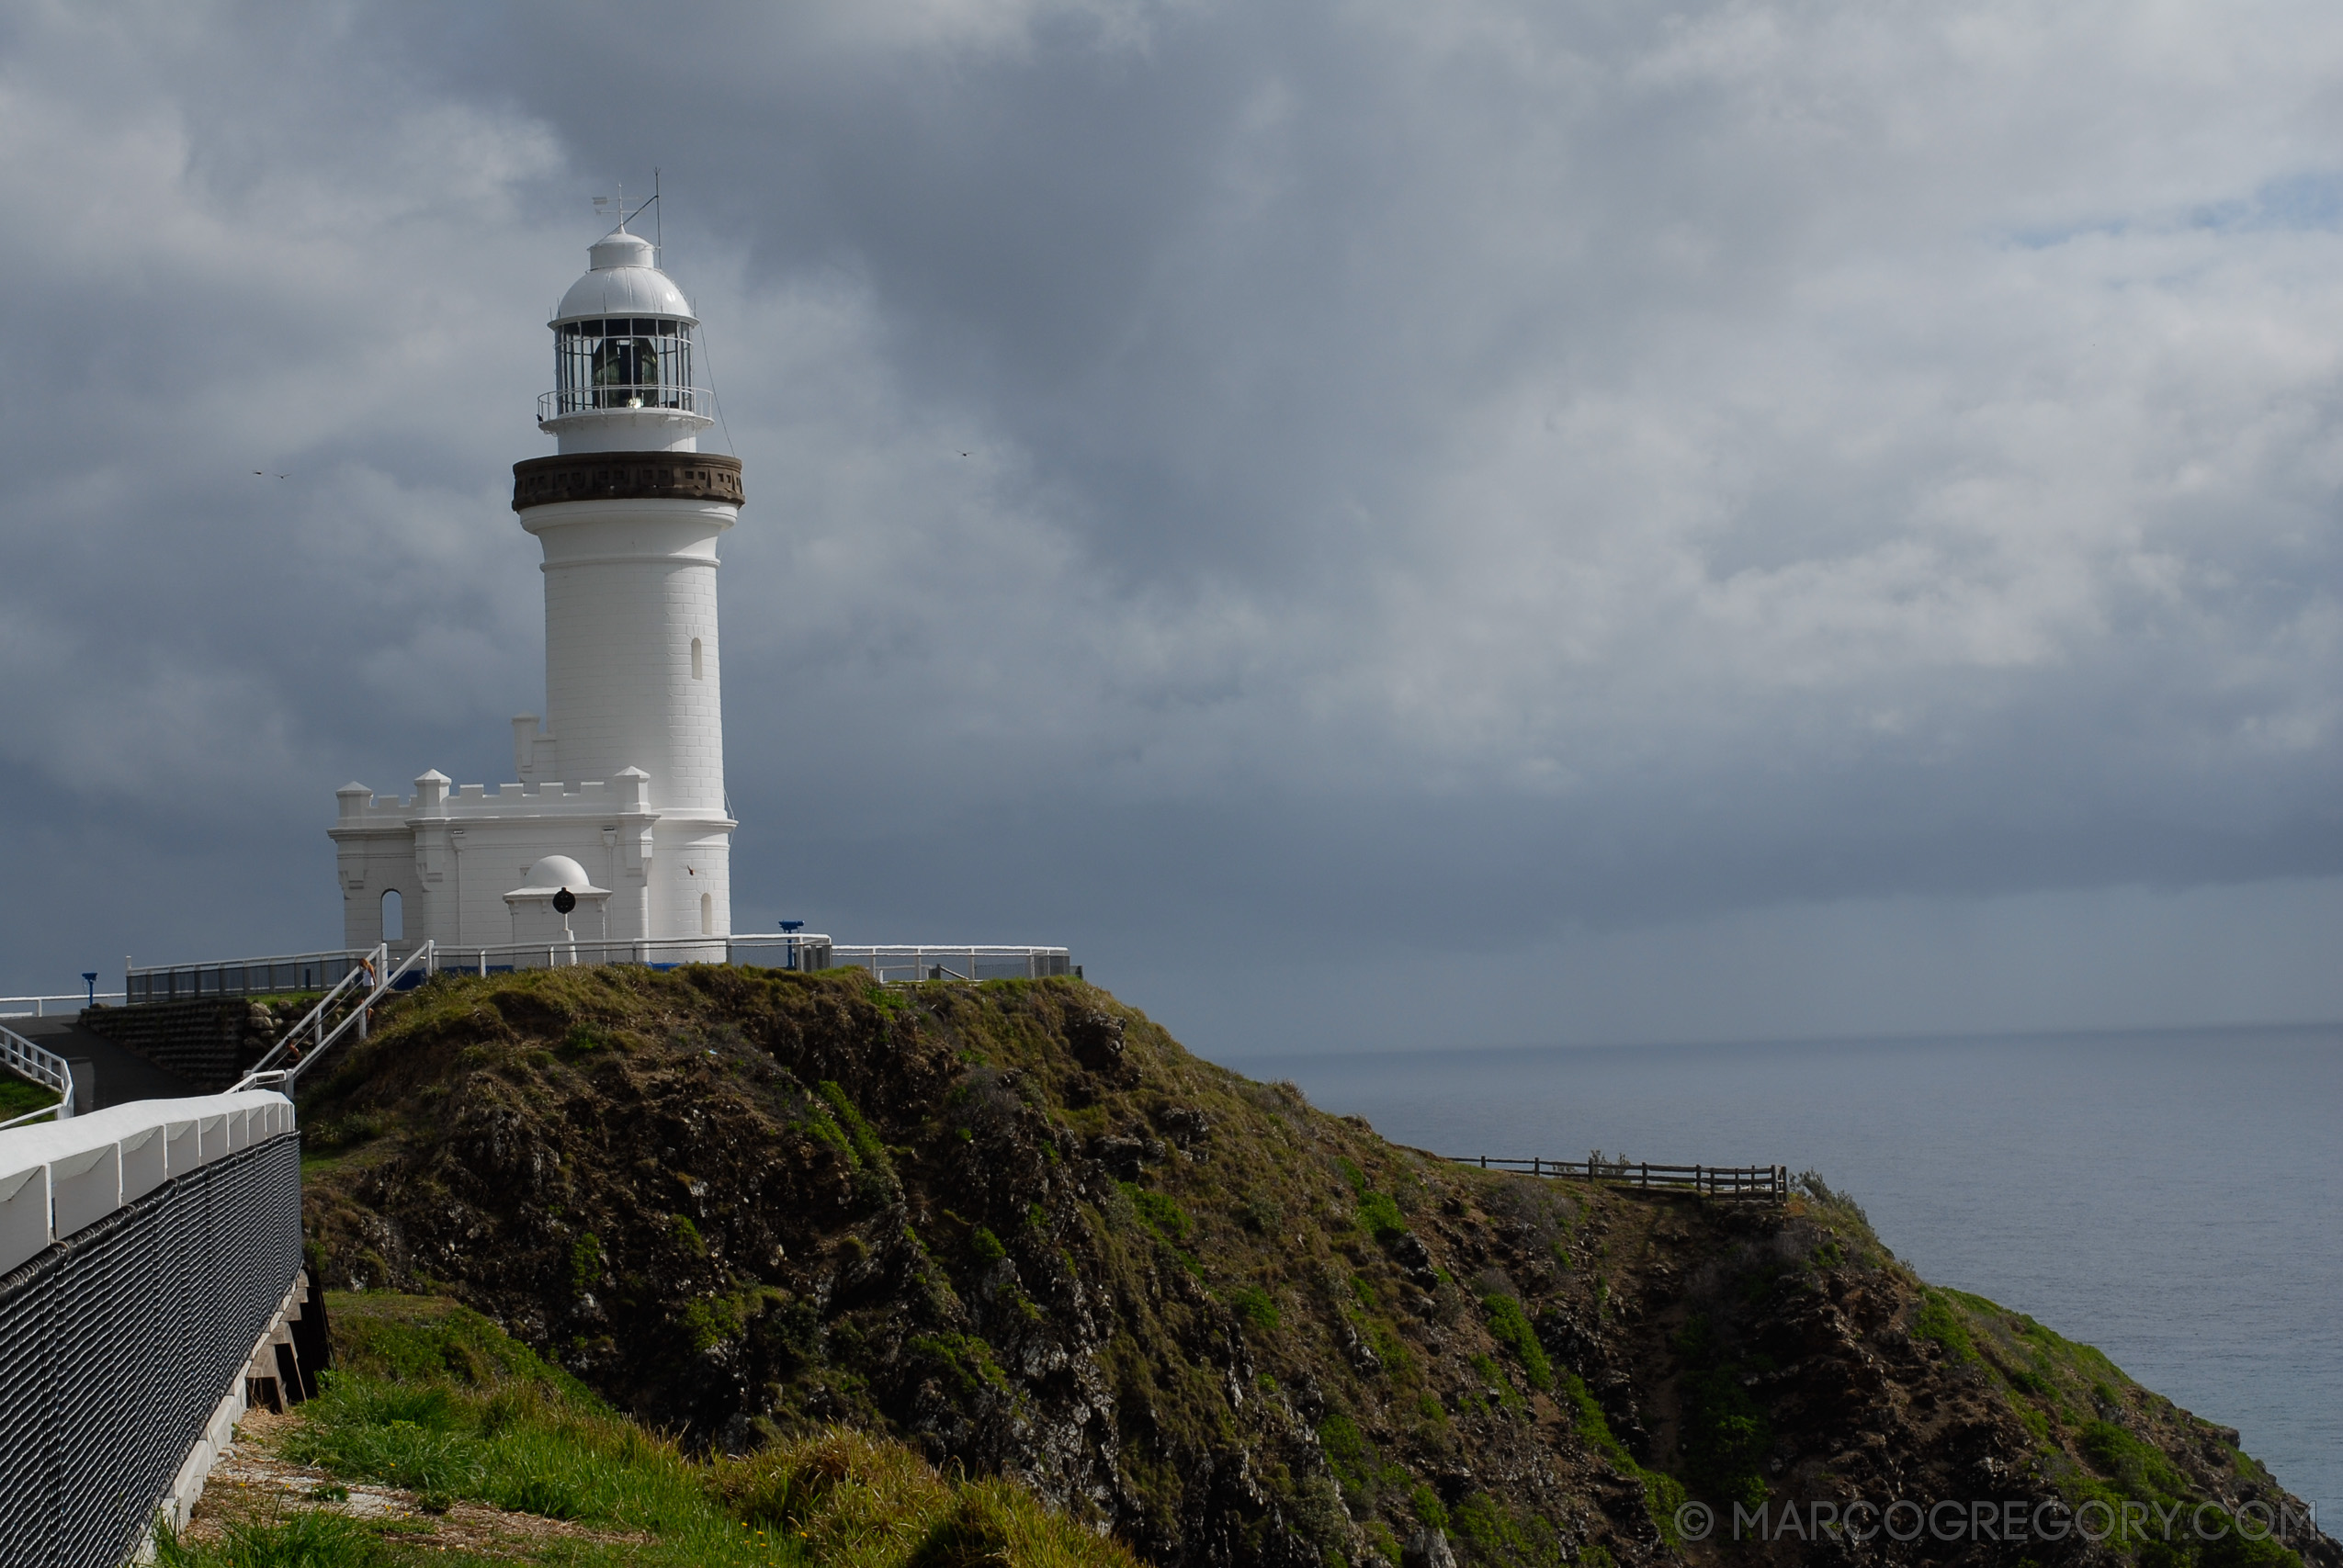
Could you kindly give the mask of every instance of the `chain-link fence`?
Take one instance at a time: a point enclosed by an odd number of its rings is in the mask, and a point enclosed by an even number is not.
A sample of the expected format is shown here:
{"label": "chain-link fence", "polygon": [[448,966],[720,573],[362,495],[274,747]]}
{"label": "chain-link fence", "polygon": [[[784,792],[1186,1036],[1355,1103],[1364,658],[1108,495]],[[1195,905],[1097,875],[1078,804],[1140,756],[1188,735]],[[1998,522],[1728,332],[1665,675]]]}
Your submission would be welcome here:
{"label": "chain-link fence", "polygon": [[0,1279],[0,1562],[10,1568],[114,1568],[133,1553],[221,1399],[238,1381],[301,1268],[300,1134],[289,1132],[201,1164],[62,1239]]}

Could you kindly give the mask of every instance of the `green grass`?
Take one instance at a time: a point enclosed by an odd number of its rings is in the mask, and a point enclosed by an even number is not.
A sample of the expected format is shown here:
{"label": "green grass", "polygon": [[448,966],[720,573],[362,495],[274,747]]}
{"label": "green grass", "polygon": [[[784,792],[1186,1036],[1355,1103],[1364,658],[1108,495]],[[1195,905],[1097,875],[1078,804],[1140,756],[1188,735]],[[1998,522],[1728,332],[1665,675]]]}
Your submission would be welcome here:
{"label": "green grass", "polygon": [[1950,1360],[1957,1364],[1976,1360],[1977,1355],[1971,1335],[1953,1305],[1950,1293],[1936,1289],[1924,1292],[1922,1304],[1913,1317],[1912,1333],[1917,1337],[1937,1342]]}
{"label": "green grass", "polygon": [[[2250,1541],[2235,1533],[2234,1521],[2143,1430],[2176,1437],[2171,1406],[2137,1387],[2098,1349],[2061,1337],[2032,1318],[1967,1292],[1926,1287],[1910,1323],[1913,1335],[1939,1345],[1951,1363],[1980,1365],[1998,1378],[2020,1424],[2049,1450],[2052,1480],[2071,1507],[2100,1504],[2119,1515],[2126,1503],[2165,1512],[2210,1505],[2204,1528],[2226,1531],[2219,1540],[2199,1540],[2190,1523],[2178,1528],[2168,1543],[2158,1525],[2134,1556],[2145,1568],[2299,1568],[2299,1557],[2275,1540]],[[2241,1454],[2232,1459],[2241,1473],[2264,1474]],[[2190,1432],[2196,1445],[2211,1440],[2209,1429]]]}
{"label": "green grass", "polygon": [[1048,1513],[1031,1495],[1002,1480],[945,1480],[909,1448],[863,1434],[835,1429],[776,1446],[747,1459],[718,1461],[710,1472],[711,1492],[744,1527],[792,1543],[810,1562],[840,1568],[1139,1568],[1126,1550]]}
{"label": "green grass", "polygon": [[0,1121],[6,1121],[56,1104],[59,1097],[53,1090],[7,1073],[0,1073]]}
{"label": "green grass", "polygon": [[[418,1560],[414,1550],[401,1551],[399,1542],[352,1518],[319,1510],[229,1527],[226,1540],[216,1545],[195,1546],[166,1538],[158,1543],[157,1562],[164,1568],[385,1568]],[[432,1562],[464,1564],[483,1562],[474,1555],[432,1551]]]}
{"label": "green grass", "polygon": [[[285,1457],[341,1477],[409,1489],[432,1511],[459,1500],[650,1537],[648,1541],[546,1540],[524,1562],[659,1568],[1137,1568],[1125,1550],[1048,1513],[1031,1495],[1003,1481],[948,1480],[903,1446],[844,1430],[819,1433],[747,1457],[703,1462],[634,1424],[475,1313],[444,1301],[382,1294],[335,1294],[328,1301],[342,1365],[281,1441]],[[487,1560],[436,1547],[409,1521],[360,1522],[328,1511],[295,1509],[235,1522],[220,1543],[162,1542],[164,1568],[397,1568],[412,1562],[464,1563]]]}
{"label": "green grass", "polygon": [[1389,1195],[1374,1190],[1362,1194],[1357,1213],[1359,1224],[1379,1242],[1388,1243],[1396,1240],[1406,1232],[1406,1224],[1395,1200]]}
{"label": "green grass", "polygon": [[474,1313],[452,1304],[393,1298],[379,1303],[364,1296],[336,1296],[328,1306],[345,1368],[326,1375],[326,1388],[283,1442],[286,1457],[345,1478],[387,1483],[414,1492],[432,1508],[460,1499],[591,1525],[650,1532],[658,1543],[633,1560],[652,1563],[763,1564],[798,1561],[795,1553],[759,1541],[711,1499],[705,1471],[669,1442],[642,1430]]}
{"label": "green grass", "polygon": [[1193,1220],[1176,1201],[1168,1196],[1129,1182],[1121,1184],[1138,1216],[1149,1229],[1175,1249],[1185,1244],[1193,1228]]}
{"label": "green grass", "polygon": [[1643,1488],[1647,1510],[1655,1527],[1671,1546],[1679,1540],[1673,1516],[1689,1495],[1681,1482],[1664,1472],[1649,1470],[1641,1465],[1612,1430],[1599,1403],[1580,1378],[1572,1372],[1564,1376],[1562,1389],[1576,1420],[1579,1436],[1604,1455],[1620,1472],[1637,1480]]}
{"label": "green grass", "polygon": [[[1813,1224],[1798,1250],[1701,1289],[1713,1340],[1638,1366],[1638,1401],[1682,1412],[1655,1452],[1677,1481],[1637,1463],[1529,1327],[1564,1311],[1610,1333],[1644,1297],[1641,1259],[1661,1252],[1692,1269],[1727,1244],[1702,1206],[1630,1202],[1596,1186],[1463,1170],[1379,1142],[1364,1122],[1320,1115],[1292,1085],[1255,1084],[1191,1056],[1140,1014],[1076,981],[875,987],[856,970],[836,978],[691,965],[663,975],[610,967],[437,979],[395,1003],[304,1102],[304,1121],[345,1132],[355,1157],[310,1190],[319,1248],[351,1278],[412,1280],[377,1251],[375,1217],[424,1218],[414,1178],[467,1156],[447,1108],[469,1098],[497,1108],[560,1159],[565,1212],[549,1220],[506,1192],[482,1207],[542,1260],[545,1294],[592,1289],[622,1337],[648,1333],[750,1361],[773,1334],[778,1379],[745,1394],[762,1432],[804,1433],[846,1411],[866,1426],[909,1418],[900,1391],[940,1393],[950,1423],[1018,1419],[1021,1393],[1047,1413],[1054,1398],[985,1342],[1090,1295],[1118,1303],[1096,1363],[1120,1412],[1145,1413],[1146,1439],[1118,1451],[1115,1512],[1137,1540],[1183,1540],[1232,1454],[1244,1454],[1262,1500],[1247,1517],[1265,1546],[1280,1518],[1327,1561],[1358,1562],[1445,1508],[1467,1568],[1536,1560],[1545,1548],[1502,1486],[1464,1531],[1470,1484],[1550,1417],[1540,1382],[1586,1438],[1563,1440],[1572,1474],[1611,1467],[1637,1481],[1664,1533],[1681,1482],[1711,1503],[1763,1491],[1779,1438],[1804,1443],[1810,1420],[1760,1382],[1755,1326],[1804,1307],[1824,1275],[1856,1271],[1945,1371],[2011,1403],[2054,1485],[2117,1486],[2081,1449],[2085,1423],[2115,1419],[2169,1453],[2221,1456],[2206,1428],[2157,1411],[2101,1357],[1978,1298],[1922,1289],[1871,1232],[1858,1204],[1804,1175],[1784,1217]],[[704,1200],[638,1194],[630,1162],[592,1134],[618,1107],[703,1110],[723,1128],[690,1156]],[[778,1158],[793,1192],[836,1194],[835,1211],[795,1218],[786,1258],[774,1223],[740,1196],[770,1180]],[[1110,1137],[1180,1144],[1125,1185],[1092,1179],[1081,1151]],[[1326,1440],[1330,1468],[1288,1460],[1299,1411],[1312,1425],[1340,1411],[1365,1446]],[[900,1289],[830,1296],[821,1280],[880,1253],[905,1272]],[[1585,1562],[1648,1532],[1587,1518],[1569,1526]],[[1239,1399],[1217,1354],[1234,1327],[1264,1397]],[[648,1358],[620,1397],[681,1412]],[[499,1258],[484,1249],[463,1258],[468,1291],[500,1292]],[[1435,1284],[1406,1237],[1410,1224],[1433,1254]],[[366,1174],[395,1157],[405,1185]],[[1110,1063],[1091,1042],[1106,1032],[1122,1043]],[[2234,1455],[2242,1481],[2268,1481]]]}
{"label": "green grass", "polygon": [[1262,1287],[1248,1285],[1235,1293],[1230,1303],[1243,1319],[1258,1331],[1268,1332],[1279,1328],[1282,1319],[1282,1314],[1273,1297]]}
{"label": "green grass", "polygon": [[1753,1507],[1764,1502],[1771,1492],[1763,1477],[1763,1464],[1774,1443],[1763,1407],[1749,1393],[1745,1379],[1772,1369],[1766,1358],[1727,1354],[1706,1314],[1694,1315],[1674,1337],[1673,1348],[1684,1364],[1682,1450],[1688,1479],[1709,1496]]}
{"label": "green grass", "polygon": [[1485,1491],[1466,1497],[1454,1510],[1453,1522],[1456,1532],[1469,1545],[1474,1561],[1497,1568],[1562,1568],[1572,1560],[1557,1531],[1546,1519],[1507,1507]]}
{"label": "green grass", "polygon": [[1497,1293],[1485,1297],[1483,1303],[1491,1337],[1514,1353],[1532,1386],[1541,1391],[1552,1389],[1555,1372],[1549,1359],[1539,1342],[1519,1299],[1511,1294]]}

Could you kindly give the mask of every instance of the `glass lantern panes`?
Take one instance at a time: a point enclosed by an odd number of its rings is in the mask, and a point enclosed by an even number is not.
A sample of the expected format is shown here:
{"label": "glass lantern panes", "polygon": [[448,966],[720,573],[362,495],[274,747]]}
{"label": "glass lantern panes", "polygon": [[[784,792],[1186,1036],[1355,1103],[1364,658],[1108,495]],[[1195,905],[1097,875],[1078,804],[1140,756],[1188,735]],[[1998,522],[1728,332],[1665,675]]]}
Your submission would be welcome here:
{"label": "glass lantern panes", "polygon": [[562,414],[597,409],[659,408],[696,410],[691,378],[691,322],[671,318],[608,318],[563,322],[557,327],[557,412]]}

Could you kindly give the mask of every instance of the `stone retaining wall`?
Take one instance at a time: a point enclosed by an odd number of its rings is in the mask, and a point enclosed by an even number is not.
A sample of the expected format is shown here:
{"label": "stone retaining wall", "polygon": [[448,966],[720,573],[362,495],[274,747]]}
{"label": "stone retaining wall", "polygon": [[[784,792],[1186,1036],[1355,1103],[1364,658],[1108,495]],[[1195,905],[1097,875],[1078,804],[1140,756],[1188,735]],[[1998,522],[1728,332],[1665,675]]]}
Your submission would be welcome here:
{"label": "stone retaining wall", "polygon": [[78,1018],[82,1026],[133,1051],[187,1081],[200,1093],[218,1093],[232,1086],[274,1041],[282,1022],[267,1004],[241,998],[207,998],[113,1007],[100,1005],[84,1010]]}

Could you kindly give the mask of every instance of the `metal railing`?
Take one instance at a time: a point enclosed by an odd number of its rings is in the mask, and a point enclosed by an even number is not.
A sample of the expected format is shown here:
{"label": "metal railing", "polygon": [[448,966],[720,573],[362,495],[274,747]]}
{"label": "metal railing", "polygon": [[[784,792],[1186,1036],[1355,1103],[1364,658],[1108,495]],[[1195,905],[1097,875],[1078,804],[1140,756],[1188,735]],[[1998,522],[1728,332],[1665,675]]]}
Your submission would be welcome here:
{"label": "metal railing", "polygon": [[625,941],[579,937],[544,942],[471,945],[437,944],[433,968],[438,973],[492,975],[517,970],[626,963],[662,970],[686,964],[751,965],[806,973],[846,964],[866,967],[881,982],[1038,978],[1072,973],[1067,948],[971,944],[843,945],[821,933],[759,934]]}
{"label": "metal railing", "polygon": [[712,417],[713,392],[710,389],[665,383],[626,383],[569,388],[541,394],[537,403],[539,422],[573,413],[642,409],[676,411]]}
{"label": "metal railing", "polygon": [[805,971],[831,967],[832,939],[814,933],[764,934],[622,940],[579,936],[529,943],[437,944],[435,968],[437,973],[492,975],[517,970],[607,964],[632,964],[662,970],[687,964],[742,964]]}
{"label": "metal railing", "polygon": [[347,976],[369,953],[365,950],[344,949],[287,955],[262,956],[180,965],[127,966],[122,1000],[127,1004],[196,998],[310,992],[330,988]]}
{"label": "metal railing", "polygon": [[[410,951],[399,966],[401,989],[413,987],[430,973],[495,974],[516,970],[628,963],[662,970],[685,964],[748,964],[805,973],[850,964],[866,968],[881,982],[1050,977],[1075,973],[1065,947],[970,944],[841,945],[823,933],[796,932],[631,940],[575,936],[553,942],[459,945],[426,942]],[[121,997],[130,1005],[172,1000],[338,990],[383,969],[388,944],[370,950],[338,950],[190,964],[129,967]],[[427,966],[414,967],[411,959],[426,947],[433,951]]]}
{"label": "metal railing", "polygon": [[50,1117],[61,1122],[74,1116],[74,1088],[70,1063],[11,1031],[0,1027],[0,1066],[20,1077],[55,1090],[60,1096],[59,1102],[0,1122],[0,1129],[11,1128],[26,1122]]}
{"label": "metal railing", "polygon": [[866,966],[880,983],[945,980],[976,981],[1001,978],[1041,978],[1071,975],[1069,949],[1058,947],[960,945],[901,945],[898,946],[835,946],[831,950],[832,964]]}
{"label": "metal railing", "polygon": [[386,994],[412,988],[433,972],[436,953],[436,943],[424,942],[393,966],[387,945],[379,945],[282,1036],[231,1091],[266,1088],[291,1094],[300,1076],[345,1034],[355,1032],[361,1040],[367,1036],[372,1009]]}
{"label": "metal railing", "polygon": [[[665,968],[679,963],[760,963],[773,967],[815,969],[829,966],[827,936],[801,934],[617,941],[580,938],[544,943],[436,945],[436,971],[490,974],[521,968],[564,967],[581,964],[633,963]],[[187,964],[128,968],[123,998],[130,1003],[319,991],[334,988],[373,961],[376,950],[349,949]]]}
{"label": "metal railing", "polygon": [[1598,1153],[1582,1161],[1562,1160],[1540,1157],[1444,1156],[1457,1163],[1527,1173],[1535,1176],[1590,1179],[1649,1190],[1683,1191],[1731,1201],[1785,1201],[1790,1190],[1786,1167],[1778,1165],[1735,1167],[1702,1165],[1673,1165],[1606,1158]]}
{"label": "metal railing", "polygon": [[365,1039],[371,1010],[385,996],[412,988],[434,974],[492,974],[599,964],[634,964],[665,969],[650,954],[671,953],[676,963],[741,964],[743,954],[766,953],[785,961],[764,966],[808,972],[837,964],[863,964],[882,982],[1036,977],[1069,974],[1068,949],[972,945],[839,948],[824,935],[791,933],[774,937],[663,939],[630,942],[572,942],[458,948],[425,941],[393,964],[387,943],[357,958],[355,966],[269,1049],[231,1092],[265,1088],[292,1093],[300,1078],[330,1048],[351,1032]]}
{"label": "metal railing", "polygon": [[85,992],[33,996],[0,997],[0,1019],[25,1018],[38,1019],[52,1015],[77,1014],[91,1002],[112,1003],[125,999],[125,993],[112,991]]}

